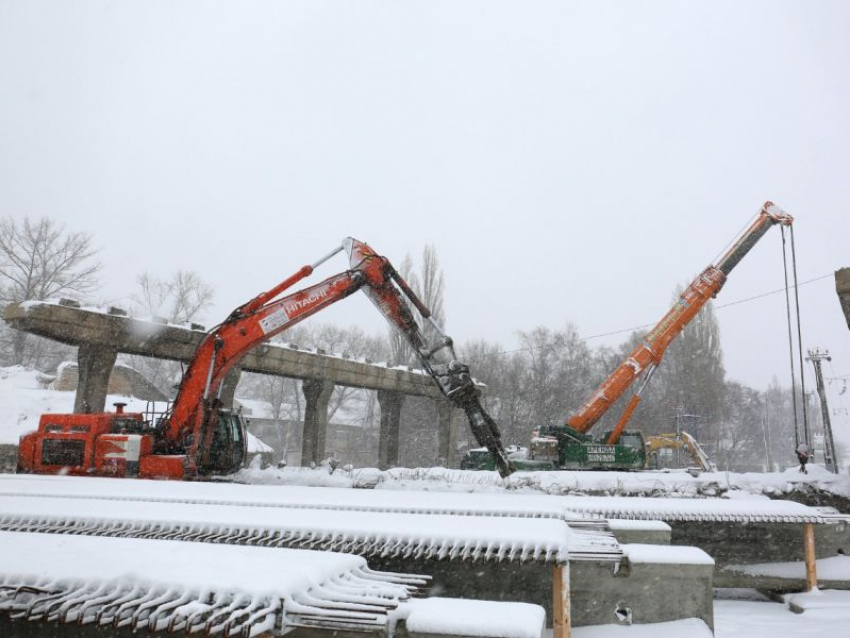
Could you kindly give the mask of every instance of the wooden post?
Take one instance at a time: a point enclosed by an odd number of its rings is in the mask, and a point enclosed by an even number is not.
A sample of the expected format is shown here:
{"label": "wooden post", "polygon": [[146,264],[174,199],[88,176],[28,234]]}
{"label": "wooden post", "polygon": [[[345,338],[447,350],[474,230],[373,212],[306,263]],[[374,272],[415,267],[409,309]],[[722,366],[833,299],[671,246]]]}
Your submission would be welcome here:
{"label": "wooden post", "polygon": [[557,564],[553,566],[552,577],[553,584],[552,588],[553,592],[553,638],[570,638],[571,632],[570,605],[569,576],[569,564]]}
{"label": "wooden post", "polygon": [[806,522],[803,526],[804,557],[806,569],[806,591],[811,591],[817,587],[816,558],[814,525]]}

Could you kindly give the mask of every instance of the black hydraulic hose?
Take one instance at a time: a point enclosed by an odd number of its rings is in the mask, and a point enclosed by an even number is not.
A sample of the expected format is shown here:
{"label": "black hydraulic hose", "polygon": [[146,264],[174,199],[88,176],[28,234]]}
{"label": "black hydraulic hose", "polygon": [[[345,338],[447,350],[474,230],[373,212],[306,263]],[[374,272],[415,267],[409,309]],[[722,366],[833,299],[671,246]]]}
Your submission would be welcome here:
{"label": "black hydraulic hose", "polygon": [[790,368],[791,374],[792,406],[794,418],[795,434],[795,451],[800,442],[799,426],[797,412],[796,387],[795,379],[794,354],[790,305],[789,286],[788,281],[785,228],[781,226],[783,266],[785,285],[786,307],[789,345]]}
{"label": "black hydraulic hose", "polygon": [[795,303],[797,324],[799,360],[801,372],[801,390],[803,422],[805,441],[811,452],[810,432],[807,414],[807,403],[805,391],[805,376],[803,372],[803,356],[801,330],[801,323],[797,273],[794,234],[793,225],[790,229],[792,261],[792,270],[794,278]]}

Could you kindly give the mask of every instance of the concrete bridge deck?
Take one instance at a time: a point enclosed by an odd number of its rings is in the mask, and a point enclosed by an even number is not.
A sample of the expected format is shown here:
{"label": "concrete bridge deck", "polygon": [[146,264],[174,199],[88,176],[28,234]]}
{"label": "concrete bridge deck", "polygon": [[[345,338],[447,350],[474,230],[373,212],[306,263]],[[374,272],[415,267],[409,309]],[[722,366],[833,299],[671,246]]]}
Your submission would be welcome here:
{"label": "concrete bridge deck", "polygon": [[[448,464],[458,463],[456,446],[451,443],[466,426],[465,414],[447,401],[429,375],[420,370],[376,364],[368,361],[310,351],[278,343],[265,343],[248,352],[225,380],[221,396],[224,405],[231,405],[241,371],[281,376],[302,380],[305,403],[304,433],[302,439],[302,466],[324,460],[329,401],[335,385],[375,390],[380,407],[381,428],[379,437],[378,464],[384,470],[398,464],[400,420],[405,396],[425,397],[437,403],[437,459],[421,461],[427,463],[440,460]],[[207,332],[197,324],[175,325],[166,322],[132,317],[120,308],[83,308],[70,300],[55,302],[28,301],[6,305],[3,318],[12,328],[78,347],[79,382],[74,407],[75,412],[104,412],[109,378],[119,353],[188,362]]]}

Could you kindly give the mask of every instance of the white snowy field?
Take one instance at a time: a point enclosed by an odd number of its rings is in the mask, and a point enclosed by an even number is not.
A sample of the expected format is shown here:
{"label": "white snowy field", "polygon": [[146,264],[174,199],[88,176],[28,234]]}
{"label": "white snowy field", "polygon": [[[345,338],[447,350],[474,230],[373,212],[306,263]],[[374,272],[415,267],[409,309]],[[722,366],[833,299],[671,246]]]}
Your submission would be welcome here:
{"label": "white snowy field", "polygon": [[[753,592],[752,600],[714,600],[715,638],[844,638],[850,634],[850,591],[821,591],[797,596],[806,598],[810,601],[815,601],[819,598],[825,599],[823,605],[818,607],[814,606],[801,614],[792,612],[787,605],[767,600]],[[653,638],[668,638],[656,633]],[[588,638],[578,633],[577,638]]]}
{"label": "white snowy field", "polygon": [[[787,603],[774,602],[752,590],[718,590],[718,596],[714,604],[715,638],[844,638],[850,634],[850,592],[840,591],[823,591],[793,595],[805,610],[802,614],[791,611]],[[687,638],[711,638],[711,631],[700,621],[693,619],[656,624],[627,626],[608,625],[574,628],[572,634],[573,638]],[[551,630],[547,630],[547,638],[551,638]]]}
{"label": "white snowy field", "polygon": [[[380,489],[492,492],[508,491],[517,493],[576,494],[588,493],[633,496],[669,495],[687,497],[723,496],[729,498],[776,497],[807,484],[850,498],[850,475],[834,475],[817,466],[810,466],[810,474],[800,474],[794,467],[782,472],[760,473],[710,472],[694,477],[684,471],[610,472],[518,472],[507,479],[501,479],[496,472],[450,470],[445,468],[401,468],[385,471],[369,468],[346,471],[339,468],[331,475],[326,467],[315,470],[296,468],[245,469],[236,479],[245,483],[278,485],[282,484],[345,487],[373,485]],[[50,390],[45,387],[39,372],[18,366],[0,368],[0,444],[16,444],[21,435],[36,428],[40,414],[50,412],[66,413],[73,411],[74,393]],[[107,410],[115,402],[126,402],[128,411],[144,411],[146,403],[133,397],[109,395],[106,402]],[[257,448],[262,444],[252,436],[252,447]]]}

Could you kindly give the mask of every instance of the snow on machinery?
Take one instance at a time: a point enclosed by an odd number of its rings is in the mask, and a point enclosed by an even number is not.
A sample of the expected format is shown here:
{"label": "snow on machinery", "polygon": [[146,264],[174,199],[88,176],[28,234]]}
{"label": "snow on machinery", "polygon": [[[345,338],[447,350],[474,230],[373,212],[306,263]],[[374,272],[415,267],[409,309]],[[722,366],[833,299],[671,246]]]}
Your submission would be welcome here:
{"label": "snow on machinery", "polygon": [[[706,304],[719,293],[729,274],[770,228],[776,224],[791,226],[794,218],[768,200],[762,207],[756,218],[714,265],[709,265],[683,292],[675,304],[579,409],[570,416],[564,425],[540,427],[533,436],[528,460],[514,459],[515,468],[533,470],[558,469],[580,470],[584,469],[633,470],[643,469],[646,464],[646,443],[641,432],[624,430],[669,345],[693,319]],[[587,433],[640,376],[643,380],[629,401],[614,428],[598,439]],[[465,456],[460,467],[464,469],[494,469],[492,458],[479,452]]]}
{"label": "snow on machinery", "polygon": [[675,450],[684,450],[691,458],[695,464],[695,468],[700,471],[709,472],[716,471],[716,464],[712,462],[707,454],[692,435],[682,430],[680,433],[667,433],[646,437],[646,465],[648,469],[658,469],[660,462],[660,450],[664,449]]}
{"label": "snow on machinery", "polygon": [[[430,312],[386,258],[376,254],[368,245],[348,237],[332,252],[234,310],[225,321],[206,333],[184,375],[174,403],[164,417],[152,423],[139,413],[125,413],[119,403],[115,413],[89,414],[43,414],[37,431],[21,436],[17,472],[30,473],[181,479],[210,474],[228,474],[237,470],[244,464],[246,432],[242,416],[223,408],[220,396],[225,376],[251,348],[268,340],[310,316],[362,289],[388,321],[409,341],[423,368],[431,375],[445,397],[467,414],[475,439],[491,453],[501,474],[506,477],[512,469],[500,439],[498,427],[481,406],[479,393],[466,365],[457,360],[452,341],[432,319]],[[348,253],[350,269],[280,299],[278,295],[313,273],[314,269],[344,249]],[[433,344],[425,338],[414,316],[414,311],[436,331]]]}

